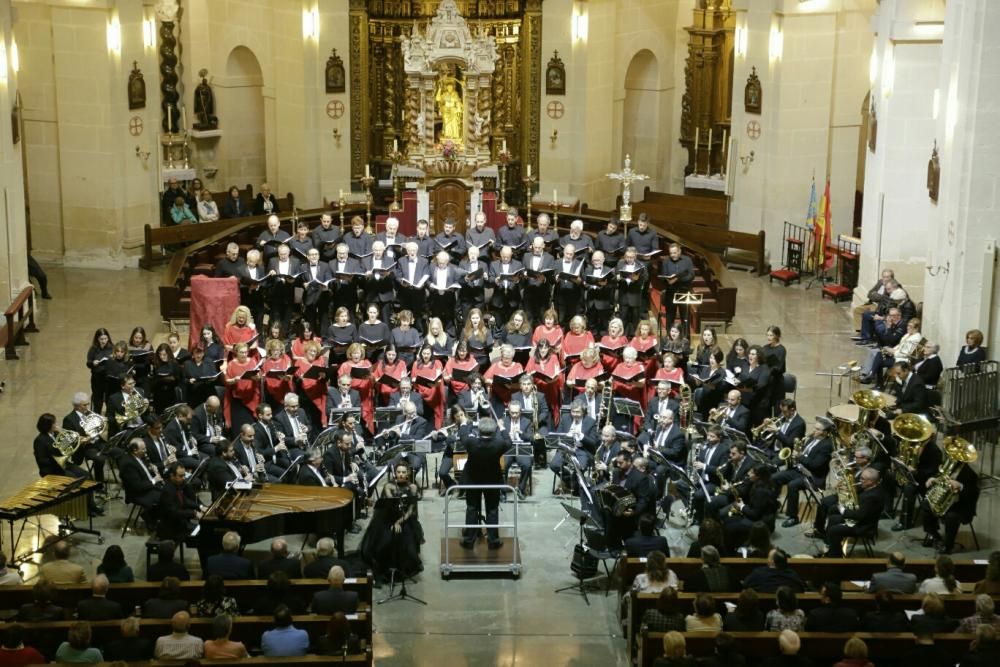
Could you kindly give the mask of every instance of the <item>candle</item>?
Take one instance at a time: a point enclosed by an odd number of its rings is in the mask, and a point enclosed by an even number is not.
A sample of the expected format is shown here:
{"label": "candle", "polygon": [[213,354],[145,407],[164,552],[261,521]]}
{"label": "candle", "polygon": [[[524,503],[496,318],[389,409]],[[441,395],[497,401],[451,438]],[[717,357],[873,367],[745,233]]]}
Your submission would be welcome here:
{"label": "candle", "polygon": [[708,145],[710,153],[711,153],[712,147],[712,143],[713,129],[709,127],[708,136]]}
{"label": "candle", "polygon": [[532,167],[530,163],[527,166],[527,176],[530,178],[532,174]]}
{"label": "candle", "polygon": [[696,127],[695,140],[695,149],[697,152],[697,148],[699,144],[700,130],[700,128]]}
{"label": "candle", "polygon": [[558,206],[558,200],[557,191],[555,188],[553,191],[553,206],[556,207]]}
{"label": "candle", "polygon": [[398,141],[399,140],[395,139],[393,141],[393,152],[396,153],[398,152]]}
{"label": "candle", "polygon": [[365,177],[368,178],[370,177],[370,167],[367,163],[365,166]]}
{"label": "candle", "polygon": [[507,151],[507,143],[505,138],[503,139],[502,140],[502,152],[506,153]]}
{"label": "candle", "polygon": [[342,188],[339,192],[338,201],[343,201],[344,197]]}
{"label": "candle", "polygon": [[182,121],[181,124],[182,128],[187,129],[186,114],[186,107],[182,107],[181,110]]}
{"label": "candle", "polygon": [[173,133],[173,124],[172,107],[168,106],[167,108],[168,116],[168,133]]}

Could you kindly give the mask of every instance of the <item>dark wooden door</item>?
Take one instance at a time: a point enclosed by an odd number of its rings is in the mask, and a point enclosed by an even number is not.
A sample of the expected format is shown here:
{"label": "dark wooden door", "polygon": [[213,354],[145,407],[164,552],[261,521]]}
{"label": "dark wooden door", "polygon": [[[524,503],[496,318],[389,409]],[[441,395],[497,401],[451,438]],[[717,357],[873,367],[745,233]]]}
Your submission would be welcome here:
{"label": "dark wooden door", "polygon": [[461,234],[465,233],[469,204],[469,193],[465,185],[458,181],[443,181],[436,185],[433,190],[434,211],[433,215],[435,231],[442,231],[444,220],[450,217],[456,221],[456,231]]}

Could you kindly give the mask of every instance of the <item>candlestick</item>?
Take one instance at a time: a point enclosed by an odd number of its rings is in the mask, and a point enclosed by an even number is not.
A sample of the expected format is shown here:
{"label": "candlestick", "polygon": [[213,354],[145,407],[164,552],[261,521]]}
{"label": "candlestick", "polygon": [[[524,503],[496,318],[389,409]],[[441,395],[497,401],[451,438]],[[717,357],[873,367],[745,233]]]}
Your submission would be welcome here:
{"label": "candlestick", "polygon": [[558,198],[557,191],[555,188],[553,191],[553,206],[557,208],[558,206]]}
{"label": "candlestick", "polygon": [[398,141],[399,140],[395,139],[393,141],[393,152],[396,153],[398,152]]}
{"label": "candlestick", "polygon": [[505,138],[503,139],[502,140],[502,152],[505,153],[507,152],[507,143]]}
{"label": "candlestick", "polygon": [[343,199],[343,189],[339,190],[338,201],[344,200]]}
{"label": "candlestick", "polygon": [[527,166],[527,176],[530,177],[531,177],[532,173],[532,167],[530,163]]}
{"label": "candlestick", "polygon": [[187,127],[186,116],[186,107],[181,107],[181,127],[186,130],[188,126]]}
{"label": "candlestick", "polygon": [[708,151],[706,163],[706,175],[711,175],[712,143],[713,130],[710,126],[708,133]]}
{"label": "candlestick", "polygon": [[370,178],[370,166],[366,164],[365,167],[365,176],[366,178]]}
{"label": "candlestick", "polygon": [[724,176],[727,170],[728,145],[727,142],[727,131],[724,127],[723,131],[722,142],[722,157],[721,172]]}
{"label": "candlestick", "polygon": [[168,133],[173,133],[173,124],[172,107],[167,106],[168,118]]}

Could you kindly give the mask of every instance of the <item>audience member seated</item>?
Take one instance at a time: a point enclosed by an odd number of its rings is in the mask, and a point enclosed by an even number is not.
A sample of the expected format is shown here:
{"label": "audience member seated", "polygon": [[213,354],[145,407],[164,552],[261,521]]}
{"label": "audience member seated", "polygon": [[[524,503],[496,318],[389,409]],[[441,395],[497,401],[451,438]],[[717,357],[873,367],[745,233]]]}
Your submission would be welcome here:
{"label": "audience member seated", "polygon": [[301,560],[297,557],[289,557],[289,553],[287,541],[282,538],[277,538],[272,541],[270,549],[271,553],[271,558],[258,564],[257,574],[260,579],[268,578],[272,572],[279,570],[284,571],[290,579],[296,579],[302,577],[302,569]]}
{"label": "audience member seated", "polygon": [[140,627],[140,619],[134,616],[129,616],[122,620],[120,626],[121,637],[107,643],[104,653],[105,659],[109,661],[144,661],[153,659],[154,646],[152,641],[139,635]]}
{"label": "audience member seated", "polygon": [[198,218],[191,210],[188,204],[183,197],[176,197],[173,203],[169,210],[170,216],[170,222],[175,225],[184,224],[194,224],[198,223]]}
{"label": "audience member seated", "polygon": [[889,554],[886,571],[873,574],[867,587],[868,591],[874,593],[884,589],[895,593],[904,594],[914,594],[917,589],[917,575],[901,570],[905,565],[905,555],[897,551]]}
{"label": "audience member seated", "polygon": [[982,625],[977,629],[976,639],[972,642],[970,652],[964,655],[958,667],[993,667],[1000,662],[1000,643],[997,639],[997,632],[992,626]]}
{"label": "audience member seated", "polygon": [[341,656],[361,653],[362,648],[360,639],[350,631],[350,625],[346,615],[339,611],[332,615],[328,624],[326,633],[319,637],[312,652],[319,655],[332,656]]}
{"label": "audience member seated", "polygon": [[334,565],[338,565],[342,567],[346,573],[350,570],[347,562],[339,559],[334,555],[335,551],[335,541],[331,538],[325,537],[319,539],[316,544],[316,550],[315,559],[304,566],[303,571],[304,578],[317,579],[327,577],[330,570]]}
{"label": "audience member seated", "polygon": [[640,593],[660,593],[665,587],[678,588],[678,579],[675,573],[669,568],[667,559],[664,553],[659,551],[651,551],[647,557],[645,571],[636,575],[631,588]]}
{"label": "audience member seated", "polygon": [[212,639],[204,641],[204,658],[209,659],[222,659],[233,660],[250,658],[244,643],[230,640],[232,625],[232,618],[225,614],[220,614],[213,619],[212,630]]}
{"label": "audience member seated", "polygon": [[653,663],[653,667],[693,667],[698,664],[695,659],[687,655],[686,646],[686,641],[684,635],[679,632],[667,632],[663,637],[663,645],[664,651],[662,656],[657,658]]}
{"label": "audience member seated", "polygon": [[990,595],[1000,595],[1000,551],[995,551],[990,554],[987,565],[985,578],[975,583],[974,593],[978,594],[982,593]]}
{"label": "audience member seated", "polygon": [[917,592],[921,594],[935,593],[941,595],[957,594],[961,592],[961,584],[955,579],[954,572],[954,563],[950,557],[946,555],[939,555],[935,562],[935,576],[922,581]]}
{"label": "audience member seated", "polygon": [[178,578],[167,576],[162,581],[157,596],[146,600],[142,607],[142,615],[147,618],[155,618],[164,619],[171,618],[179,611],[188,610],[188,604],[180,595],[181,591],[180,582]]}
{"label": "audience member seated", "polygon": [[722,630],[722,619],[720,614],[716,610],[716,606],[713,598],[707,594],[699,594],[693,602],[693,614],[685,616],[686,630],[688,632],[705,631],[718,632]]}
{"label": "audience member seated", "polygon": [[25,645],[23,639],[24,627],[17,623],[12,623],[4,626],[0,635],[0,665],[16,667],[24,665],[42,664],[46,663],[45,657],[35,648]]}
{"label": "audience member seated", "polygon": [[764,630],[765,618],[759,607],[759,598],[756,592],[750,588],[744,588],[737,599],[735,609],[725,616],[723,629],[728,632],[759,632]]}
{"label": "audience member seated", "polygon": [[995,607],[993,599],[989,595],[983,594],[978,594],[975,600],[975,607],[976,613],[961,620],[958,627],[957,632],[962,633],[975,633],[980,625],[989,625],[1000,631],[1000,616],[995,615]]}
{"label": "audience member seated", "polygon": [[254,602],[253,611],[254,615],[273,615],[278,607],[282,605],[287,606],[293,614],[306,613],[306,602],[293,589],[287,574],[280,570],[272,573],[268,578],[266,589],[262,596]]}
{"label": "audience member seated", "polygon": [[720,556],[718,551],[714,546],[706,545],[701,549],[702,567],[685,581],[685,592],[725,592],[730,590],[730,579],[728,569],[720,563]]}
{"label": "audience member seated", "polygon": [[206,189],[201,191],[201,196],[197,204],[198,214],[198,218],[201,223],[214,222],[220,218],[218,206],[214,200],[210,191]]}
{"label": "audience member seated", "polygon": [[204,583],[202,597],[195,603],[195,614],[200,617],[214,617],[219,615],[238,616],[240,612],[235,598],[226,594],[225,583],[221,576],[214,574],[207,577]]}
{"label": "audience member seated", "polygon": [[745,588],[751,588],[761,593],[775,593],[779,587],[785,586],[796,592],[800,593],[805,591],[805,585],[800,576],[788,566],[788,555],[782,550],[775,548],[769,552],[767,565],[758,567],[751,571],[741,585]]}
{"label": "audience member seated", "polygon": [[176,545],[172,540],[163,540],[157,544],[157,562],[151,563],[147,570],[146,580],[152,582],[162,581],[166,576],[171,576],[183,581],[190,581],[190,574],[184,565],[174,560]]}
{"label": "audience member seated", "polygon": [[81,600],[77,603],[76,614],[78,619],[88,621],[95,621],[114,620],[123,618],[124,614],[121,604],[107,598],[109,583],[108,577],[103,574],[98,574],[93,581],[91,597]]}
{"label": "audience member seated", "polygon": [[949,617],[945,612],[945,608],[942,599],[935,593],[929,593],[922,598],[921,613],[914,614],[910,619],[911,630],[916,634],[927,633],[932,634],[953,632],[958,625],[958,621]]}
{"label": "audience member seated", "polygon": [[682,632],[686,631],[686,623],[684,614],[679,610],[678,595],[676,589],[668,587],[661,591],[655,608],[646,610],[640,623],[647,628],[649,632],[668,632],[673,631]]}
{"label": "audience member seated", "polygon": [[739,645],[735,637],[727,632],[720,632],[715,636],[714,649],[714,654],[699,661],[700,667],[744,667],[746,664],[746,658],[741,654]]}
{"label": "audience member seated", "polygon": [[58,648],[55,655],[55,662],[73,664],[96,664],[103,661],[102,652],[97,648],[91,646],[92,633],[90,624],[84,621],[80,621],[72,624],[68,630],[67,641],[63,642]]}
{"label": "audience member seated", "polygon": [[940,644],[936,644],[933,634],[924,633],[916,635],[914,643],[909,649],[896,654],[898,658],[891,663],[901,667],[908,665],[920,665],[920,667],[955,667],[956,663],[953,653]]}
{"label": "audience member seated", "polygon": [[855,636],[847,640],[844,647],[844,658],[833,665],[836,667],[875,667],[868,659],[868,650],[867,646],[863,640]]}
{"label": "audience member seated", "polygon": [[7,568],[7,559],[6,554],[0,552],[0,586],[9,585],[22,585],[24,582],[17,569],[11,569]]}
{"label": "audience member seated", "polygon": [[48,581],[40,580],[32,587],[32,602],[22,604],[16,618],[18,622],[30,623],[63,620],[65,616],[65,610],[53,602],[56,596],[56,587]]}
{"label": "audience member seated", "polygon": [[631,557],[644,557],[654,550],[669,554],[669,547],[666,537],[655,534],[656,520],[652,514],[644,514],[639,519],[638,523],[639,533],[625,540],[626,556]]}
{"label": "audience member seated", "polygon": [[797,606],[797,596],[795,591],[786,585],[776,589],[776,608],[769,611],[765,619],[765,631],[776,632],[788,629],[801,633],[805,629],[806,617],[804,611]]}
{"label": "audience member seated", "polygon": [[853,632],[857,630],[859,625],[858,613],[854,609],[844,605],[841,587],[837,582],[828,581],[824,583],[821,589],[821,605],[811,609],[807,617],[806,627],[807,631],[816,632]]}
{"label": "audience member seated", "polygon": [[223,552],[211,556],[205,561],[204,576],[207,577],[212,574],[217,574],[226,580],[241,579],[255,579],[252,561],[238,554],[241,542],[241,538],[238,533],[231,531],[224,534],[222,541]]}
{"label": "audience member seated", "polygon": [[101,563],[97,566],[97,573],[105,575],[110,583],[130,583],[134,581],[134,575],[132,569],[127,563],[123,552],[120,546],[116,545],[110,545],[106,550]]}
{"label": "audience member seated", "polygon": [[866,612],[862,620],[862,631],[871,633],[878,632],[909,632],[909,621],[905,613],[897,607],[893,591],[886,589],[881,589],[874,595],[875,605],[875,610]]}
{"label": "audience member seated", "polygon": [[171,634],[158,637],[155,644],[154,655],[157,660],[196,660],[202,658],[204,654],[204,643],[202,639],[189,634],[190,622],[190,615],[185,611],[180,611],[171,616]]}
{"label": "audience member seated", "polygon": [[279,605],[274,614],[274,628],[263,632],[261,640],[261,647],[263,655],[269,657],[285,657],[305,655],[309,649],[309,636],[305,630],[294,628],[291,610],[285,605]]}
{"label": "audience member seated", "polygon": [[782,630],[778,637],[778,642],[779,654],[764,661],[762,667],[811,667],[812,663],[809,659],[799,654],[801,646],[801,641],[797,633],[791,630]]}
{"label": "audience member seated", "polygon": [[52,547],[54,560],[44,563],[39,569],[39,579],[51,583],[55,586],[84,583],[88,583],[88,579],[83,567],[69,560],[71,550],[68,542],[61,540]]}
{"label": "audience member seated", "polygon": [[696,558],[700,557],[701,549],[704,545],[712,545],[719,551],[720,555],[728,555],[724,541],[724,537],[721,524],[714,519],[706,518],[699,524],[698,537],[689,548],[686,557],[691,558]]}
{"label": "audience member seated", "polygon": [[344,591],[343,586],[345,579],[345,574],[342,568],[338,566],[333,566],[328,574],[329,589],[314,593],[310,607],[312,613],[327,615],[339,611],[350,614],[357,612],[359,597],[357,591]]}

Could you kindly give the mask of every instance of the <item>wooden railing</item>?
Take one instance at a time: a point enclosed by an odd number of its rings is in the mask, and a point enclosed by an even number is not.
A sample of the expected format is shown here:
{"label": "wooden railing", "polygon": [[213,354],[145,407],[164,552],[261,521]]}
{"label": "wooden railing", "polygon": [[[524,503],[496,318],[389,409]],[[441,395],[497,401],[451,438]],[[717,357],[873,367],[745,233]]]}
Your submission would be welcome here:
{"label": "wooden railing", "polygon": [[38,331],[35,321],[34,313],[35,303],[33,285],[23,288],[5,312],[5,324],[0,332],[0,337],[4,339],[5,355],[6,360],[14,360],[19,359],[16,346],[21,345],[29,345],[24,333],[32,333]]}

